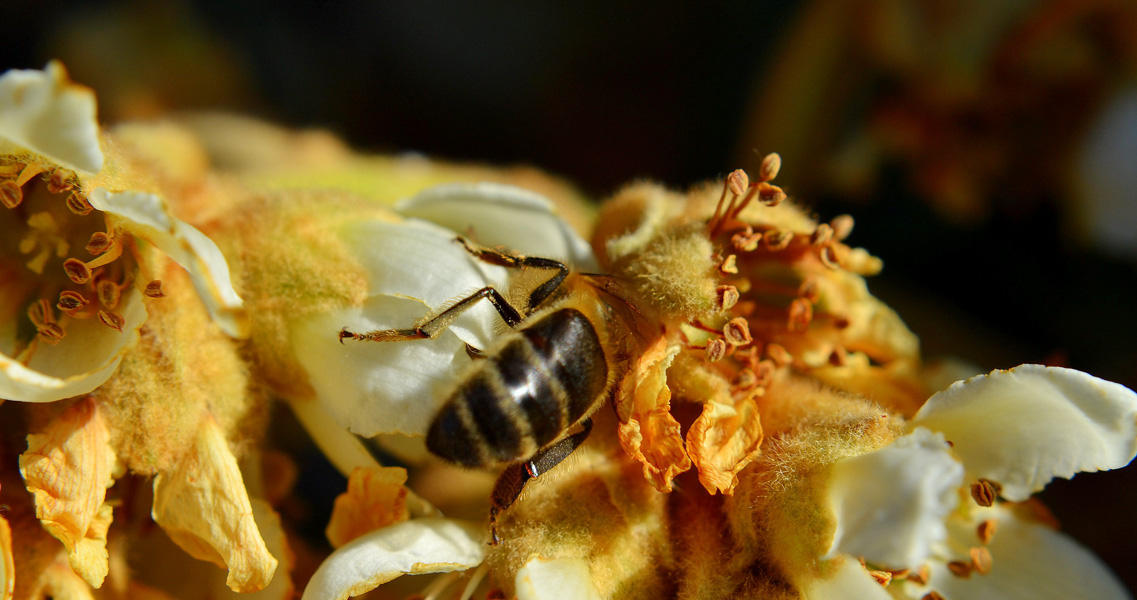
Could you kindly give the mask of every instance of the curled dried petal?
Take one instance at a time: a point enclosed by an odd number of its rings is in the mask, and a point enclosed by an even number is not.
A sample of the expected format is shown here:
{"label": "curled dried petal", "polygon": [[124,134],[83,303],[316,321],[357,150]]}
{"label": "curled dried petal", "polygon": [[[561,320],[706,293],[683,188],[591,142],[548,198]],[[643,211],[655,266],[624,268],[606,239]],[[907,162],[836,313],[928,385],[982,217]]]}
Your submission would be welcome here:
{"label": "curled dried petal", "polygon": [[408,519],[409,515],[406,505],[407,490],[404,486],[407,478],[407,470],[397,467],[356,467],[349,476],[347,490],[336,498],[330,520],[326,530],[327,537],[333,548],[338,548],[363,535],[381,528]]}
{"label": "curled dried petal", "polygon": [[617,432],[621,445],[628,456],[641,462],[645,478],[658,490],[666,492],[672,490],[672,479],[692,466],[684,447],[679,424],[670,413],[671,392],[667,385],[666,371],[678,352],[678,348],[669,348],[665,338],[660,336],[635,361],[630,372],[621,382],[616,399],[616,409],[621,421]]}
{"label": "curled dried petal", "polygon": [[[19,457],[20,469],[29,490],[35,497],[36,515],[45,529],[64,544],[73,563],[80,562],[87,566],[79,572],[92,585],[99,586],[107,571],[105,543],[106,528],[110,522],[109,506],[102,515],[107,488],[113,483],[112,473],[116,458],[111,445],[109,429],[96,403],[88,398],[76,403],[52,421],[42,433],[28,435],[28,450]],[[83,554],[80,561],[76,554]]]}
{"label": "curled dried petal", "polygon": [[262,589],[270,582],[279,562],[269,553],[253,517],[252,507],[237,463],[219,426],[210,418],[201,424],[192,452],[174,469],[155,476],[152,516],[175,543],[192,556],[230,569],[226,584],[237,593],[248,593]]}
{"label": "curled dried petal", "polygon": [[687,433],[687,449],[692,461],[698,470],[700,482],[709,493],[719,492],[730,495],[738,483],[738,473],[759,455],[763,434],[757,404],[752,394],[747,394],[737,401],[731,401],[728,393],[704,403],[702,411]]}

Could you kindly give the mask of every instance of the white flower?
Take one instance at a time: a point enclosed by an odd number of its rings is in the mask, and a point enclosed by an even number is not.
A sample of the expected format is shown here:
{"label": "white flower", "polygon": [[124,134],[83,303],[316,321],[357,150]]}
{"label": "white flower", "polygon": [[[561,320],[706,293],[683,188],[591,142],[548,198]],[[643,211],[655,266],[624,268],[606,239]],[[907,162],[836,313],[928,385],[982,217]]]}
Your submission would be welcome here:
{"label": "white flower", "polygon": [[399,204],[399,213],[414,217],[398,223],[374,220],[349,223],[336,233],[367,272],[368,297],[363,306],[330,311],[293,323],[290,337],[293,350],[324,408],[343,426],[362,436],[395,433],[422,436],[469,361],[466,344],[482,350],[491,345],[505,324],[489,302],[478,302],[435,338],[405,342],[340,344],[335,334],[343,327],[355,332],[409,327],[431,312],[482,287],[493,286],[505,293],[511,274],[507,269],[490,265],[471,256],[455,239],[460,233],[485,246],[500,246],[532,255],[562,259],[575,266],[593,264],[587,243],[554,214],[551,203],[537,194],[509,186],[483,183],[446,185],[428,190]]}
{"label": "white flower", "polygon": [[152,243],[188,269],[204,302],[225,332],[236,337],[245,333],[241,302],[230,284],[227,267],[216,246],[196,229],[171,216],[163,200],[155,194],[109,188],[124,181],[123,174],[101,175],[105,159],[101,149],[93,93],[67,80],[63,67],[53,61],[45,71],[10,71],[0,76],[0,248],[0,275],[5,280],[0,292],[0,399],[47,402],[87,393],[109,379],[124,354],[134,344],[147,315],[143,296],[161,296],[160,282],[148,280],[138,261],[141,251]]}
{"label": "white flower", "polygon": [[[860,557],[876,568],[928,570],[932,578],[893,582],[889,589],[896,598],[921,598],[933,590],[944,598],[1128,598],[1128,594],[1096,557],[1063,534],[1019,517],[994,497],[999,494],[1008,501],[1024,501],[1055,477],[1071,477],[1078,472],[1114,469],[1127,465],[1137,454],[1137,394],[1126,388],[1071,369],[1025,365],[958,382],[931,397],[909,424],[910,433],[877,452],[837,461],[830,479],[830,499],[837,517],[837,531],[830,553]],[[954,496],[969,499],[958,509]]]}
{"label": "white flower", "polygon": [[468,569],[480,565],[485,555],[484,529],[480,526],[453,520],[434,518],[423,518],[405,521],[380,529],[360,537],[336,550],[319,567],[304,590],[302,600],[341,600],[360,595],[403,574],[443,573]]}

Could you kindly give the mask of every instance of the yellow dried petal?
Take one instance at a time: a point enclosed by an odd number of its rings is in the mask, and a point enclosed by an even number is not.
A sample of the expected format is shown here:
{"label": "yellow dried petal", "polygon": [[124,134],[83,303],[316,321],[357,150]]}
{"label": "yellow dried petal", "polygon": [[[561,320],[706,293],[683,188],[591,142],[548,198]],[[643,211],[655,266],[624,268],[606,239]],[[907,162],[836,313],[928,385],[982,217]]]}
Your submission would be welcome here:
{"label": "yellow dried petal", "polygon": [[699,473],[700,482],[709,493],[720,492],[730,496],[738,483],[738,473],[759,455],[763,432],[755,398],[752,394],[733,402],[728,395],[721,400],[712,398],[704,404],[702,412],[692,425],[687,435],[687,450]]}
{"label": "yellow dried petal", "polygon": [[[107,489],[113,482],[112,475],[116,455],[111,447],[109,430],[98,406],[92,399],[87,398],[76,403],[53,420],[42,433],[28,435],[28,450],[20,456],[19,462],[28,490],[34,494],[37,515],[46,530],[63,543],[75,562],[81,545],[85,567],[80,574],[94,587],[100,586],[107,569],[105,545],[105,531],[110,521],[110,512],[101,513]],[[97,550],[99,536],[103,539],[100,565]],[[104,518],[106,522],[95,528],[95,522]]]}
{"label": "yellow dried petal", "polygon": [[159,473],[155,478],[152,517],[177,545],[194,557],[229,569],[227,584],[232,590],[242,593],[258,591],[269,583],[278,564],[277,559],[270,554],[254,520],[250,501],[236,461],[219,426],[211,419],[206,419],[200,428],[192,451],[179,465],[170,471]]}
{"label": "yellow dried petal", "polygon": [[407,490],[404,485],[407,479],[407,471],[399,467],[356,467],[349,476],[347,490],[336,498],[330,520],[326,530],[327,537],[333,548],[338,548],[367,533],[409,518],[406,502]]}
{"label": "yellow dried petal", "polygon": [[0,600],[11,600],[14,591],[15,579],[15,570],[14,559],[12,549],[12,543],[11,530],[6,519],[0,514]]}
{"label": "yellow dried petal", "polygon": [[691,468],[691,461],[685,450],[679,424],[670,413],[671,392],[667,385],[666,372],[679,348],[669,348],[665,338],[659,337],[636,359],[631,371],[622,381],[618,390],[616,404],[621,423],[618,428],[618,436],[626,454],[643,464],[644,476],[658,491],[671,492],[673,477]]}
{"label": "yellow dried petal", "polygon": [[107,532],[113,519],[112,505],[104,503],[100,508],[87,530],[86,537],[78,542],[75,547],[69,554],[69,560],[72,570],[93,587],[97,588],[101,586],[109,571],[109,556],[107,548]]}

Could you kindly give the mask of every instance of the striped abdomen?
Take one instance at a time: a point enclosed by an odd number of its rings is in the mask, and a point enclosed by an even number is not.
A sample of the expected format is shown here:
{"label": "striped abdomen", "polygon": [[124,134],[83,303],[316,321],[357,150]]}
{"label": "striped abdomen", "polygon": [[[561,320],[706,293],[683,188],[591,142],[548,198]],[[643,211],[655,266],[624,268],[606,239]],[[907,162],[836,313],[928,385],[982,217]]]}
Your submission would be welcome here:
{"label": "striped abdomen", "polygon": [[428,449],[442,458],[470,467],[483,467],[526,459],[561,435],[565,430],[585,416],[599,400],[607,384],[608,368],[603,349],[592,323],[577,309],[565,308],[551,313],[523,329],[496,353],[485,358],[483,367],[461,384],[433,422],[427,436]]}

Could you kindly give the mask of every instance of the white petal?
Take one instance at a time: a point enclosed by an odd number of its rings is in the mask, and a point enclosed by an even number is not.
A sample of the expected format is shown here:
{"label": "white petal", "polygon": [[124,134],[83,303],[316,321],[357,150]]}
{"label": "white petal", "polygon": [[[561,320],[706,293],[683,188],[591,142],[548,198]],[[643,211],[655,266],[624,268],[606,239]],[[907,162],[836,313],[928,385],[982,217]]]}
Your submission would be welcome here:
{"label": "white petal", "polygon": [[26,150],[42,155],[64,167],[92,174],[102,170],[103,155],[99,146],[95,96],[92,91],[69,81],[66,72],[60,63],[52,61],[44,71],[28,70],[9,70],[0,77],[0,154],[8,154]]}
{"label": "white petal", "polygon": [[1079,472],[1114,469],[1127,465],[1137,453],[1137,394],[1121,385],[1105,381],[1075,370],[1037,365],[1024,365],[1008,371],[998,371],[957,383],[931,397],[913,419],[912,424],[944,433],[971,476],[992,480],[1002,485],[1002,496],[1013,501],[1020,501],[1042,488],[1054,477],[1068,478]]}
{"label": "white petal", "polygon": [[[342,238],[368,273],[368,288],[371,295],[414,299],[422,303],[422,312],[415,316],[415,320],[444,305],[487,286],[493,286],[504,292],[508,286],[509,272],[504,268],[490,265],[471,256],[455,239],[455,233],[432,224],[418,221],[393,223],[375,220],[358,223],[341,231]],[[459,338],[480,348],[487,347],[496,336],[494,331],[503,321],[488,300],[476,304],[449,326]],[[398,321],[388,327],[408,327],[414,322]]]}
{"label": "white petal", "polygon": [[589,564],[583,559],[577,558],[544,559],[534,556],[518,572],[515,578],[516,596],[518,600],[599,600],[600,596],[593,585]]}
{"label": "white petal", "polygon": [[56,345],[40,344],[26,366],[4,354],[0,354],[0,398],[18,401],[37,402],[50,402],[90,392],[108,379],[115,371],[122,357],[138,339],[138,332],[147,316],[140,292],[136,288],[123,300],[121,314],[125,320],[122,332],[111,329],[96,319],[73,320],[68,324],[66,336]]}
{"label": "white petal", "polygon": [[481,563],[484,557],[486,544],[484,530],[471,524],[447,519],[424,518],[401,522],[365,535],[334,551],[320,566],[310,580],[302,596],[303,600],[343,600],[351,596],[358,596],[404,574],[438,573],[469,569]]}
{"label": "white petal", "polygon": [[489,284],[506,290],[507,270],[485,264],[471,257],[447,230],[425,222],[388,223],[368,222],[353,225],[341,233],[367,271],[370,296],[361,307],[326,313],[292,323],[291,344],[322,405],[342,425],[354,433],[368,437],[383,433],[424,435],[438,410],[471,361],[465,343],[483,350],[493,343],[498,328],[505,328],[499,314],[487,300],[478,302],[433,339],[392,342],[339,342],[338,333],[344,327],[356,332],[409,327],[442,306]]}
{"label": "white petal", "polygon": [[553,203],[540,194],[514,186],[484,182],[475,184],[457,183],[433,187],[399,203],[396,210],[406,216],[421,218],[441,225],[452,231],[467,235],[480,244],[491,246],[501,246],[526,255],[561,259],[584,270],[595,270],[595,261],[589,245],[562,219],[556,215]]}
{"label": "white petal", "polygon": [[296,358],[304,368],[320,402],[339,424],[353,433],[367,437],[383,433],[400,433],[410,435],[425,435],[431,421],[471,360],[466,351],[465,343],[450,330],[445,330],[433,339],[381,343],[349,341],[339,344],[338,333],[345,325],[354,331],[405,327],[417,321],[427,309],[421,304],[408,298],[376,297],[366,302],[362,310],[346,310],[317,315],[292,324],[291,337]]}
{"label": "white petal", "polygon": [[101,211],[121,217],[127,221],[119,223],[130,232],[153,243],[189,272],[195,288],[212,317],[226,334],[235,337],[245,337],[248,332],[247,315],[242,306],[242,301],[232,286],[227,262],[216,245],[196,228],[172,216],[161,198],[153,194],[132,191],[110,192],[102,188],[96,188],[87,196],[91,205]]}
{"label": "white petal", "polygon": [[804,600],[888,600],[892,597],[857,561],[850,558],[845,558],[835,574],[831,578],[815,580],[806,585],[802,586],[802,596]]}
{"label": "white petal", "polygon": [[840,553],[863,557],[869,562],[895,568],[918,567],[928,555],[932,545],[946,538],[944,519],[957,504],[956,490],[962,482],[963,468],[952,457],[942,436],[923,429],[918,429],[878,451],[837,461],[832,467],[829,495],[837,520],[836,532],[828,556]]}
{"label": "white petal", "polygon": [[1001,600],[1063,600],[1071,598],[1102,600],[1121,600],[1132,598],[1113,573],[1092,553],[1068,536],[1043,525],[1019,520],[1010,510],[998,507],[977,510],[973,520],[953,522],[950,528],[950,545],[961,550],[961,555],[954,557],[967,561],[966,548],[978,546],[974,528],[982,519],[995,518],[998,523],[994,536],[987,547],[992,557],[992,567],[987,575],[972,573],[968,579],[953,576],[942,561],[933,562],[929,586],[908,588],[912,597],[917,598],[933,589],[949,600],[967,600],[977,598],[997,598]]}

